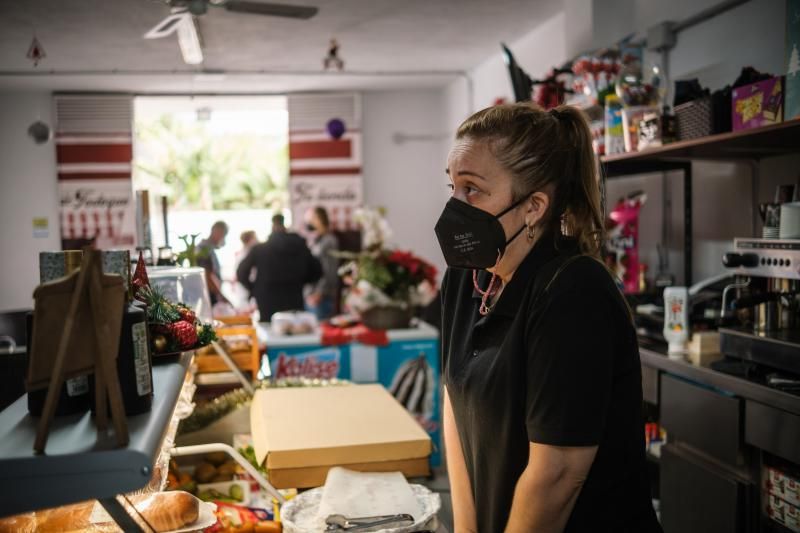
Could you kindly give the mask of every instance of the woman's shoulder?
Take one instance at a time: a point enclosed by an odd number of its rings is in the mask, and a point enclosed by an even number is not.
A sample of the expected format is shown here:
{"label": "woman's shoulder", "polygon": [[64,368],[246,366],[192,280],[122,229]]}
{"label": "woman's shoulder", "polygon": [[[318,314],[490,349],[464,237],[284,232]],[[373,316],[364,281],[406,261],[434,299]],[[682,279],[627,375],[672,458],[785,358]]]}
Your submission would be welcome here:
{"label": "woman's shoulder", "polygon": [[579,296],[594,297],[605,295],[617,296],[619,292],[618,286],[608,269],[600,260],[588,255],[579,255],[568,258],[558,266],[558,272],[549,285],[548,290],[553,296],[565,293],[574,293]]}

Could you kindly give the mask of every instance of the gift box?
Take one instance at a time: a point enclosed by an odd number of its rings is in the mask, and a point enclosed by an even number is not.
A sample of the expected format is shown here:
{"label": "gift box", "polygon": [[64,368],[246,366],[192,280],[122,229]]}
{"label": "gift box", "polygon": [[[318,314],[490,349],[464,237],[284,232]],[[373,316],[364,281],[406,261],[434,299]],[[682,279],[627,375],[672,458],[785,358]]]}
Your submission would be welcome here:
{"label": "gift box", "polygon": [[399,471],[408,477],[429,476],[429,459],[432,449],[431,439],[418,423],[391,394],[378,384],[334,387],[284,388],[263,389],[256,392],[251,405],[251,429],[257,462],[267,467],[270,482],[277,488],[309,488],[323,485],[329,469],[335,465],[358,471],[388,472]]}
{"label": "gift box", "polygon": [[735,131],[759,127],[782,122],[783,118],[783,88],[784,82],[783,77],[779,76],[751,84],[735,88],[732,94],[732,129]]}

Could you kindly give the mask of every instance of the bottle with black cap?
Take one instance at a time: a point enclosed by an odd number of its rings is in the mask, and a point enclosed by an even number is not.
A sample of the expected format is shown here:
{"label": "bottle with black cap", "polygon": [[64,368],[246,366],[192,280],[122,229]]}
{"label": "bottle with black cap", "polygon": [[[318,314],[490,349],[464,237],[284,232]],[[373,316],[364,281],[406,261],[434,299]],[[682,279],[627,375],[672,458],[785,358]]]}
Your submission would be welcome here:
{"label": "bottle with black cap", "polygon": [[[150,411],[153,397],[152,366],[146,317],[146,308],[144,304],[133,297],[133,287],[130,276],[130,260],[127,260],[128,272],[124,275],[126,279],[127,295],[124,307],[117,358],[117,372],[126,415],[130,416]],[[90,389],[94,394],[94,380],[90,379]],[[94,413],[94,403],[91,409]]]}

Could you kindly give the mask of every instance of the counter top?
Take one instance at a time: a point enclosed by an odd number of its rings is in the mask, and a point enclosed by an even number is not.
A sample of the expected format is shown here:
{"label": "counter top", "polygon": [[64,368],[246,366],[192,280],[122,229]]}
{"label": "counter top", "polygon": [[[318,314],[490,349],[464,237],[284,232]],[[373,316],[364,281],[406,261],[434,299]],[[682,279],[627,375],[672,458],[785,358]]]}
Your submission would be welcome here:
{"label": "counter top", "polygon": [[738,377],[722,373],[707,367],[696,366],[686,361],[669,359],[665,352],[661,352],[657,349],[640,347],[640,359],[642,365],[647,366],[728,392],[743,398],[775,407],[800,416],[800,396],[790,394]]}

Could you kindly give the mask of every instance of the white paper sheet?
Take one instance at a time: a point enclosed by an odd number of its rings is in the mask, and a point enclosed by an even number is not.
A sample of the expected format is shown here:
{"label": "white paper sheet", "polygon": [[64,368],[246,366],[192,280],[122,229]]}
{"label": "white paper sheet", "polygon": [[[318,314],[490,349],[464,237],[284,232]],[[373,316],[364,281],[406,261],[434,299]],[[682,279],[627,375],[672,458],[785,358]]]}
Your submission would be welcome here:
{"label": "white paper sheet", "polygon": [[400,514],[411,514],[416,521],[421,515],[418,501],[406,479],[400,472],[380,473],[364,473],[351,471],[340,467],[334,467],[328,472],[319,509],[319,517],[323,520],[331,514],[339,514],[349,517],[363,517]]}

